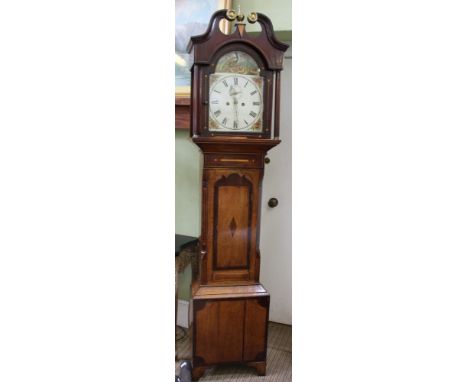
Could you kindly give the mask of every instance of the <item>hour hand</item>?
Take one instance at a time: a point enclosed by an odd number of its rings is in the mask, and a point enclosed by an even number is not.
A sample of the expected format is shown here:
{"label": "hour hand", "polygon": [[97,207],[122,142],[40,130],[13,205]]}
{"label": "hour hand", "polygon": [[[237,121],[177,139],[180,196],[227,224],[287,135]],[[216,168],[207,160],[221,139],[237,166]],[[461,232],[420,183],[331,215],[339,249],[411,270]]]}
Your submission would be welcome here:
{"label": "hour hand", "polygon": [[238,94],[239,94],[239,92],[235,90],[233,86],[231,85],[229,90],[229,94],[230,96],[234,96]]}

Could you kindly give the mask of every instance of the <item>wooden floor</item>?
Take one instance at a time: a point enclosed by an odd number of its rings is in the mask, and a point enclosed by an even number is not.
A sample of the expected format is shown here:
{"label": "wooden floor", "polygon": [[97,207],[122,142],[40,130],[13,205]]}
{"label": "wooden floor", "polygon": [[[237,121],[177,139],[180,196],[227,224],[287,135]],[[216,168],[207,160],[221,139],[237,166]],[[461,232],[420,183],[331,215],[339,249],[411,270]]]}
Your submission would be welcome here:
{"label": "wooden floor", "polygon": [[[229,366],[212,368],[208,369],[200,381],[221,381],[252,382],[258,381],[273,382],[287,382],[292,380],[292,366],[291,362],[292,350],[292,330],[291,326],[270,322],[267,355],[267,372],[266,376],[256,376],[254,369],[243,366]],[[189,360],[191,357],[191,340],[189,332],[185,337],[179,340],[176,344],[179,361],[176,361],[175,368],[176,375],[179,371],[180,360]],[[182,336],[183,332],[178,332],[178,336]]]}

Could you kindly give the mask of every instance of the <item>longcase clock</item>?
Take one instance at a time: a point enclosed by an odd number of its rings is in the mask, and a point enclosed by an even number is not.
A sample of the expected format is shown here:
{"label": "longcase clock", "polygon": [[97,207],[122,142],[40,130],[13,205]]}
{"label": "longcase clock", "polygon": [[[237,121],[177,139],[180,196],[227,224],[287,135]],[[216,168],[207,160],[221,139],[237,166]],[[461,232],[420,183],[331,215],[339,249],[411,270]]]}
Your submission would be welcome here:
{"label": "longcase clock", "polygon": [[[193,379],[200,378],[208,366],[233,363],[245,363],[256,368],[259,375],[266,374],[266,351],[270,295],[259,282],[260,264],[259,236],[260,232],[261,190],[265,156],[268,150],[279,144],[280,74],[283,64],[283,56],[288,47],[275,37],[271,21],[262,13],[251,13],[246,19],[251,23],[260,23],[262,31],[255,35],[246,32],[243,15],[232,10],[220,10],[213,14],[206,32],[202,35],[192,37],[188,49],[193,55],[191,101],[191,135],[193,142],[200,147],[204,159],[202,189],[202,230],[200,240],[200,265],[192,285],[193,313]],[[235,23],[232,34],[222,33],[218,25],[224,19]]]}

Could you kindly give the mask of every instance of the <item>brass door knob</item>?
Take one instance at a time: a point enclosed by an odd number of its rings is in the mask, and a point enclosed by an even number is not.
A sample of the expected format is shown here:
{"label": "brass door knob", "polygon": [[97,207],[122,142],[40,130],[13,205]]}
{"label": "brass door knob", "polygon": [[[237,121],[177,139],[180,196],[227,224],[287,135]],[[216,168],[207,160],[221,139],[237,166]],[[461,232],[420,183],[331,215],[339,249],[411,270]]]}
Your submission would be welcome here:
{"label": "brass door knob", "polygon": [[270,198],[268,202],[268,206],[272,208],[273,208],[279,205],[278,199],[274,198]]}

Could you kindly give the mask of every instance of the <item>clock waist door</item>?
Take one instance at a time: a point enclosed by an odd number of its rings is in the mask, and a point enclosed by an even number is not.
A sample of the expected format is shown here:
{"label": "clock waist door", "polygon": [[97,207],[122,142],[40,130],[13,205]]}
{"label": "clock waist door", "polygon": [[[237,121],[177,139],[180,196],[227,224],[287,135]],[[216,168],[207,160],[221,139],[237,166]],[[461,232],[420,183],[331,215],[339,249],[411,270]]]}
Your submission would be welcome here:
{"label": "clock waist door", "polygon": [[206,277],[202,277],[202,283],[211,284],[225,284],[254,283],[258,282],[259,264],[258,240],[259,192],[262,170],[258,169],[232,168],[204,168],[204,204],[207,217],[202,235],[206,244],[206,257],[205,261]]}

